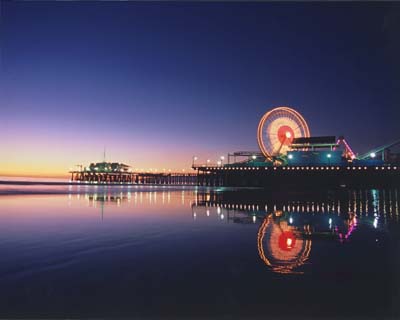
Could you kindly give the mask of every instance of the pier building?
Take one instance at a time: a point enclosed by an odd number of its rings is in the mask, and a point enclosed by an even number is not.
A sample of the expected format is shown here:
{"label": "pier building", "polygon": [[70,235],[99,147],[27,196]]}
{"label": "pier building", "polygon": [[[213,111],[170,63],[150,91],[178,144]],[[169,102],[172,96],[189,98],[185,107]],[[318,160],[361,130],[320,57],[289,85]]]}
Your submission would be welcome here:
{"label": "pier building", "polygon": [[78,164],[78,170],[70,170],[71,178],[71,182],[98,184],[149,184],[172,185],[197,185],[197,174],[192,172],[188,173],[172,172],[137,172],[132,170],[131,166],[122,163],[112,162],[104,162],[92,163],[86,167]]}

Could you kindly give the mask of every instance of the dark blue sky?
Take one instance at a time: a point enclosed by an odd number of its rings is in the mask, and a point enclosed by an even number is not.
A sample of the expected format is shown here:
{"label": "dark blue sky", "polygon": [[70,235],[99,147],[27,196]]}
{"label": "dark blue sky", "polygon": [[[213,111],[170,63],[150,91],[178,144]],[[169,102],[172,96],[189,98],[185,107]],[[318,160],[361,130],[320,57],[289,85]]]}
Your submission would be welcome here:
{"label": "dark blue sky", "polygon": [[[9,141],[15,140],[14,155],[33,137],[43,148],[53,143],[71,148],[70,140],[79,146],[77,150],[88,148],[97,157],[104,144],[117,156],[139,162],[132,154],[126,155],[124,149],[134,149],[148,159],[165,156],[170,152],[179,154],[182,163],[190,162],[191,154],[207,157],[237,150],[257,150],[256,127],[261,115],[274,106],[289,105],[301,112],[308,122],[312,135],[344,135],[355,150],[361,153],[372,147],[400,138],[398,122],[400,71],[400,4],[354,3],[171,3],[101,2],[1,2],[1,134]],[[11,148],[3,142],[3,150]]]}

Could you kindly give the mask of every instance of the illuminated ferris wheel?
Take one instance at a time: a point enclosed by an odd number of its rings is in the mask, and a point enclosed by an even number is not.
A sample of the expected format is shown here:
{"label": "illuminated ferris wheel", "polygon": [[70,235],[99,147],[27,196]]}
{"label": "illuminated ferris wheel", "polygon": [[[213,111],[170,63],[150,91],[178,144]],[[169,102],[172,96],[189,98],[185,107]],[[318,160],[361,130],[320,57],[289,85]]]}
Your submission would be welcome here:
{"label": "illuminated ferris wheel", "polygon": [[259,123],[257,133],[258,143],[261,151],[268,160],[272,160],[275,158],[286,154],[290,146],[295,138],[310,137],[310,132],[307,124],[304,118],[294,109],[287,107],[277,107],[264,114]]}

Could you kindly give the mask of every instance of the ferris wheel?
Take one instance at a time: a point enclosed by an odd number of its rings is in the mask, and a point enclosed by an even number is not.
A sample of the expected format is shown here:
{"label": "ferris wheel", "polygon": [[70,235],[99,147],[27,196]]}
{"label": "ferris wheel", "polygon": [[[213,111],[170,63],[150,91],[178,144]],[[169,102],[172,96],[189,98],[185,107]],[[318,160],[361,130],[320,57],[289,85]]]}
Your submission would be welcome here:
{"label": "ferris wheel", "polygon": [[272,160],[275,158],[286,154],[290,146],[295,138],[310,137],[310,132],[307,124],[304,118],[295,110],[291,108],[282,106],[273,109],[264,114],[259,123],[257,134],[258,143],[261,151],[268,160]]}

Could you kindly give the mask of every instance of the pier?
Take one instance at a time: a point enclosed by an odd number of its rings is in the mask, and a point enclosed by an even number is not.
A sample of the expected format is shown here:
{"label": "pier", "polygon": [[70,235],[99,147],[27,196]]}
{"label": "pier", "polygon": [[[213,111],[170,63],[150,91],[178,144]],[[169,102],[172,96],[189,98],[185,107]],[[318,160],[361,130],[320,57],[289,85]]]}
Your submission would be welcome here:
{"label": "pier", "polygon": [[286,189],[304,187],[347,187],[362,186],[366,187],[395,186],[400,184],[400,165],[396,165],[387,164],[376,166],[363,166],[350,164],[346,165],[339,165],[331,166],[327,165],[289,166],[291,165],[279,166],[265,165],[246,163],[248,164],[216,166],[196,165],[192,168],[198,172],[198,186],[205,186],[253,187],[268,187],[274,189]]}
{"label": "pier", "polygon": [[131,170],[130,166],[120,163],[115,163],[101,162],[99,163],[93,163],[88,167],[82,168],[82,165],[79,170],[71,170],[70,173],[72,182],[81,182],[97,184],[149,184],[172,185],[198,185],[197,174],[195,173],[165,172],[135,172]]}
{"label": "pier", "polygon": [[192,173],[167,171],[150,171],[143,172],[133,171],[130,166],[122,163],[105,161],[105,151],[103,162],[92,163],[87,167],[78,164],[79,170],[70,170],[71,182],[79,182],[99,184],[184,185],[193,185],[211,187],[253,187],[273,189],[298,189],[304,187],[311,188],[368,187],[372,188],[400,186],[400,153],[393,153],[393,148],[400,146],[400,140],[395,140],[388,144],[373,149],[362,155],[356,154],[343,136],[311,136],[307,122],[300,113],[289,107],[281,106],[266,112],[259,122],[257,133],[257,140],[260,151],[239,151],[228,154],[227,163],[223,163],[225,157],[221,155],[218,161],[213,165],[209,159],[204,163],[197,163],[198,157],[192,156]]}
{"label": "pier", "polygon": [[291,107],[281,106],[266,112],[260,121],[257,130],[257,141],[261,151],[239,151],[228,155],[228,163],[223,165],[224,155],[213,166],[208,159],[206,163],[194,163],[199,158],[193,157],[192,167],[198,174],[198,186],[260,187],[275,190],[295,189],[300,190],[304,187],[310,188],[369,187],[388,187],[400,185],[400,153],[393,153],[393,148],[400,146],[400,140],[395,140],[390,143],[373,149],[362,155],[356,154],[343,136],[311,136],[309,127],[303,116]]}

